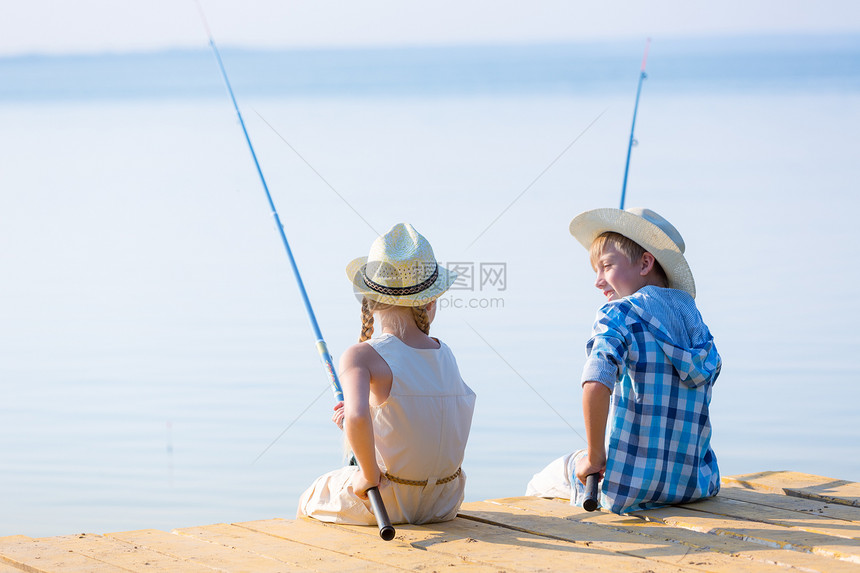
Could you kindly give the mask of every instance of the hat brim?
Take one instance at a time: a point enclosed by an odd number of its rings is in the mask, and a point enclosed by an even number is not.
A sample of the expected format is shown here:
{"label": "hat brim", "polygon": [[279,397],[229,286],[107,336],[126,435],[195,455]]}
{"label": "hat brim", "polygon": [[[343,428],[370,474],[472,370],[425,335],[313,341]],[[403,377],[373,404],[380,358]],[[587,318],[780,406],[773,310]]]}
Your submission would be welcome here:
{"label": "hat brim", "polygon": [[422,306],[428,304],[446,292],[456,280],[459,274],[440,265],[438,267],[438,276],[436,281],[426,289],[414,294],[408,295],[395,296],[379,293],[369,288],[364,281],[364,270],[367,263],[367,257],[359,257],[350,262],[346,268],[346,273],[354,288],[354,292],[377,302],[398,306]]}
{"label": "hat brim", "polygon": [[614,232],[631,239],[653,255],[666,273],[670,288],[684,290],[695,299],[696,293],[695,282],[690,268],[682,252],[672,239],[654,223],[634,214],[620,209],[604,208],[584,212],[573,219],[570,224],[570,233],[589,251],[594,239],[604,232]]}

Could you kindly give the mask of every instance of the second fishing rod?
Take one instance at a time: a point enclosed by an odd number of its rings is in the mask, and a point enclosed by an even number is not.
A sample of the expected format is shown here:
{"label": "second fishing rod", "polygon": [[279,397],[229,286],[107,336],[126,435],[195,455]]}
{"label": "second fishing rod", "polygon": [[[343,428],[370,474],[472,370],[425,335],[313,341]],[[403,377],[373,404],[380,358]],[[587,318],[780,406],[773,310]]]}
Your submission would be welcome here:
{"label": "second fishing rod", "polygon": [[[632,122],[629,139],[624,174],[619,208],[623,210],[625,205],[627,183],[632,149],[636,141],[634,133],[639,102],[643,81],[647,78],[646,67],[651,38],[647,38],[637,88]],[[599,484],[601,477],[598,473],[587,475],[585,487],[585,496],[583,506],[587,511],[595,511],[599,506]]]}

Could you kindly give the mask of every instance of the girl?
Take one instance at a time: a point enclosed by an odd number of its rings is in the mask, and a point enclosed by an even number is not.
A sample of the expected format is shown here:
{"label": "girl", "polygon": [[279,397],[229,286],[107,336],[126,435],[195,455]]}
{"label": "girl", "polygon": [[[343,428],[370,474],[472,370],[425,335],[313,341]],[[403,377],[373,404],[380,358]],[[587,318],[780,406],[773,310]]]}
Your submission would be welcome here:
{"label": "girl", "polygon": [[[306,515],[323,521],[353,524],[376,524],[365,491],[377,485],[392,523],[428,523],[454,519],[464,497],[465,476],[461,468],[476,396],[461,378],[454,356],[445,344],[429,336],[429,328],[436,314],[436,301],[455,281],[457,274],[439,265],[428,241],[409,224],[399,224],[373,242],[368,257],[357,258],[347,266],[347,273],[361,302],[362,329],[359,342],[346,350],[339,365],[344,402],[337,405],[332,420],[344,429],[346,440],[358,464],[333,471],[318,478],[301,496],[297,516]],[[372,339],[375,317],[382,334]]]}

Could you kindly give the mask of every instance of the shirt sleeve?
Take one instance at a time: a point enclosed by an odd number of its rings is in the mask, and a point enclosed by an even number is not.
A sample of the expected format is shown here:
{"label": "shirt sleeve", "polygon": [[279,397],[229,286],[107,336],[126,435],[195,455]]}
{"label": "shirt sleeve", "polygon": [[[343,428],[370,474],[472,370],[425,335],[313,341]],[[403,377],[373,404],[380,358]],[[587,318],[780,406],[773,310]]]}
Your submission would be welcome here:
{"label": "shirt sleeve", "polygon": [[581,382],[595,381],[604,385],[612,392],[623,371],[627,352],[627,345],[625,339],[625,329],[621,321],[612,317],[609,311],[611,305],[606,305],[600,309],[593,327],[592,335],[586,346],[587,357],[583,370]]}

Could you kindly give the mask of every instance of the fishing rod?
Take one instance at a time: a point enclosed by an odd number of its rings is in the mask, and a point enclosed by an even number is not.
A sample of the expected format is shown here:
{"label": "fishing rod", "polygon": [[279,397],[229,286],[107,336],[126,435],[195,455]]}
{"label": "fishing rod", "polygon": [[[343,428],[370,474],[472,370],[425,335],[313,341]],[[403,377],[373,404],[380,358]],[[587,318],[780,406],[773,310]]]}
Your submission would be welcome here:
{"label": "fishing rod", "polygon": [[[224,65],[200,3],[195,0],[213,52],[230,97],[268,202],[300,292],[316,341],[316,347],[330,382],[331,388],[337,401],[343,401],[343,392],[334,367],[332,358],[323,337],[317,321],[278,213],[253,147]],[[395,530],[391,523],[377,487],[372,487],[366,491],[378,524],[380,536],[387,541],[394,538]]]}
{"label": "fishing rod", "polygon": [[622,189],[620,204],[620,209],[624,210],[627,182],[632,148],[635,142],[634,133],[635,126],[638,107],[643,81],[648,77],[645,71],[650,41],[650,37],[646,41],[646,45],[642,62],[635,102],[626,160]]}
{"label": "fishing rod", "polygon": [[[629,168],[631,153],[635,140],[634,135],[635,125],[642,85],[647,76],[645,71],[651,38],[647,38],[638,83],[628,147],[619,209],[624,209]],[[585,497],[583,503],[583,507],[587,512],[595,511],[599,506],[599,486],[600,476],[597,472],[586,476],[585,491]]]}

